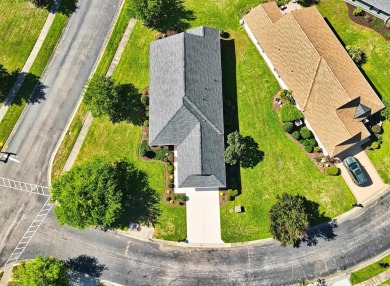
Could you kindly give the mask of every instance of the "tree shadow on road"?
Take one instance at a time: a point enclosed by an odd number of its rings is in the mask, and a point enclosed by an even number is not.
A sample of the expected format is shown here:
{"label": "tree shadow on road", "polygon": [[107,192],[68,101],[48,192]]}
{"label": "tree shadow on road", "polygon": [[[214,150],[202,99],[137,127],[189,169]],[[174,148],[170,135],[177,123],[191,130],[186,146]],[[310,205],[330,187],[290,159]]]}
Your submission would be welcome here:
{"label": "tree shadow on road", "polygon": [[83,273],[88,275],[92,277],[99,278],[102,274],[104,270],[108,270],[108,269],[104,264],[100,264],[97,258],[92,256],[89,256],[84,254],[78,256],[74,258],[69,258],[65,263],[68,268],[73,271]]}
{"label": "tree shadow on road", "polygon": [[306,232],[304,237],[299,239],[295,242],[294,247],[299,248],[303,242],[308,246],[316,246],[319,240],[321,239],[326,241],[330,241],[335,239],[337,235],[334,233],[334,229],[337,228],[337,221],[326,216],[324,212],[321,213],[319,209],[319,204],[306,198],[302,196],[307,212],[309,215],[309,228]]}

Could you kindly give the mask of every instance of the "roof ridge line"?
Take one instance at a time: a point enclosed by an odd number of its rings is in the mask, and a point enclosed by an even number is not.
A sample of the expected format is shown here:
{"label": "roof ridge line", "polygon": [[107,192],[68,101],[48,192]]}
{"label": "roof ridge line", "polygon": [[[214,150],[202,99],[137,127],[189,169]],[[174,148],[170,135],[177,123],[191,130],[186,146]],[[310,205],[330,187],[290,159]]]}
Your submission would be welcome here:
{"label": "roof ridge line", "polygon": [[[223,132],[199,109],[187,96],[184,96],[183,98],[184,102],[187,102],[198,114],[199,115],[205,120],[203,121],[207,121],[207,122],[218,134],[223,135]],[[190,109],[189,112],[191,112],[192,113]],[[194,114],[193,114],[194,116],[196,115]]]}
{"label": "roof ridge line", "polygon": [[307,96],[303,107],[303,111],[305,111],[305,109],[308,103],[310,96],[312,93],[312,91],[314,84],[315,79],[317,78],[318,72],[320,65],[322,59],[323,59],[320,55],[316,69],[314,73],[313,79],[312,81],[309,89],[308,96]]}

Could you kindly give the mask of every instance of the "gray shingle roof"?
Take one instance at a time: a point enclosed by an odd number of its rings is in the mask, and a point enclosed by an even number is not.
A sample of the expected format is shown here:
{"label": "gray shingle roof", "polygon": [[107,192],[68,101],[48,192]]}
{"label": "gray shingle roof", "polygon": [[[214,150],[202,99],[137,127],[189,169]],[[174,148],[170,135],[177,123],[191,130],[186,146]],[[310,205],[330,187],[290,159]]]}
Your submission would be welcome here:
{"label": "gray shingle roof", "polygon": [[223,155],[224,147],[223,109],[221,55],[219,30],[206,27],[200,27],[152,43],[150,47],[150,79],[149,142],[150,146],[161,145],[176,145],[178,161],[178,187],[225,187],[226,183],[225,164]]}
{"label": "gray shingle roof", "polygon": [[385,12],[390,13],[390,1],[388,0],[362,0],[362,2],[364,2],[377,8]]}

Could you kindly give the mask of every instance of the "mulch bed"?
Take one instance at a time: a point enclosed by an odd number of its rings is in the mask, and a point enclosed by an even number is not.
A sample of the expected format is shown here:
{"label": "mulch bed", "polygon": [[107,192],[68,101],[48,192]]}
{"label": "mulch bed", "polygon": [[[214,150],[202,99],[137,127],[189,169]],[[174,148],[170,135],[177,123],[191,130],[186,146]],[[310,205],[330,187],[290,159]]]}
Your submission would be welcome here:
{"label": "mulch bed", "polygon": [[[285,132],[286,136],[292,140],[292,141],[298,145],[298,146],[306,155],[313,163],[317,168],[317,169],[323,173],[325,168],[328,167],[334,166],[335,164],[331,162],[321,163],[323,162],[317,162],[318,158],[322,159],[325,155],[321,152],[315,152],[309,153],[305,151],[304,146],[303,144],[296,140],[291,136],[291,134]],[[280,97],[279,95],[282,90],[279,90],[273,97],[272,101],[273,107],[277,115],[279,113],[281,107],[280,105],[275,99]],[[281,129],[283,123],[279,120],[280,127]],[[302,127],[306,125],[303,125],[299,127]]]}
{"label": "mulch bed", "polygon": [[[358,24],[369,28],[377,32],[383,36],[385,40],[390,41],[390,28],[386,28],[384,25],[384,21],[368,13],[365,13],[365,15],[359,16],[357,16],[353,15],[353,11],[357,8],[356,7],[347,3],[346,4],[348,7],[348,12],[350,19],[354,22]],[[374,20],[375,18],[381,23],[381,27],[376,27],[374,24]],[[367,20],[365,18],[366,15]]]}

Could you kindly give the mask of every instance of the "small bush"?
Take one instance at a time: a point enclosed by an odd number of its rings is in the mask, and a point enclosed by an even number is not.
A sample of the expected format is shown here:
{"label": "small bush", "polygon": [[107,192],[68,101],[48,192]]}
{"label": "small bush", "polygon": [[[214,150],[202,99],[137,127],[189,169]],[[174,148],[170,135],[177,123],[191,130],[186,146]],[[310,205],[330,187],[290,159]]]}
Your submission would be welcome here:
{"label": "small bush", "polygon": [[284,122],[282,126],[282,127],[284,131],[285,132],[290,133],[294,130],[293,129],[294,126],[292,122]]}
{"label": "small bush", "polygon": [[317,146],[315,147],[314,148],[314,152],[318,152],[317,153],[321,151],[321,148]]}
{"label": "small bush", "polygon": [[381,116],[382,116],[386,119],[390,119],[390,100],[383,100],[383,105],[384,103],[385,107],[382,111],[381,109]]}
{"label": "small bush", "polygon": [[372,144],[370,146],[370,148],[374,150],[379,148],[379,143],[376,141],[372,142]]}
{"label": "small bush", "polygon": [[309,145],[307,146],[304,147],[304,148],[306,152],[311,153],[313,151],[313,147]]}
{"label": "small bush", "polygon": [[167,167],[168,171],[173,171],[174,168],[173,165],[169,164]]}
{"label": "small bush", "polygon": [[281,107],[279,115],[282,122],[294,121],[299,119],[303,118],[303,116],[300,110],[293,105],[289,103],[286,103]]}
{"label": "small bush", "polygon": [[357,7],[357,8],[353,10],[353,15],[356,16],[360,16],[364,15],[364,11],[359,7]]}
{"label": "small bush", "polygon": [[146,106],[150,105],[149,104],[149,97],[145,95],[142,95],[141,98],[141,103]]}
{"label": "small bush", "polygon": [[141,157],[145,157],[147,154],[151,149],[148,144],[148,141],[144,140],[141,142],[140,149],[140,155]]}
{"label": "small bush", "polygon": [[390,21],[388,21],[387,23],[386,21],[385,27],[390,29]]}
{"label": "small bush", "polygon": [[372,127],[371,129],[373,133],[377,134],[381,132],[382,131],[382,127],[379,125],[377,124],[373,126]]}
{"label": "small bush", "polygon": [[229,195],[225,195],[227,196],[225,197],[227,201],[232,201],[233,197]]}
{"label": "small bush", "polygon": [[236,190],[230,189],[227,191],[228,195],[233,196],[237,196],[238,194],[238,190],[234,189]]}
{"label": "small bush", "polygon": [[149,118],[149,111],[146,111],[145,114],[146,117]]}
{"label": "small bush", "polygon": [[346,49],[351,58],[355,63],[359,65],[364,63],[366,59],[365,53],[362,51],[357,47],[350,46],[346,46]]}
{"label": "small bush", "polygon": [[309,141],[309,145],[313,147],[317,145],[317,143],[315,139],[313,138],[308,139]]}
{"label": "small bush", "polygon": [[164,161],[165,157],[166,157],[165,155],[167,154],[167,150],[165,149],[157,149],[156,151],[155,149],[155,154],[156,154],[154,158],[155,160]]}
{"label": "small bush", "polygon": [[167,196],[166,199],[166,201],[171,201],[173,199],[169,196]]}
{"label": "small bush", "polygon": [[173,183],[169,183],[168,187],[169,185],[169,188],[174,188],[174,184]]}
{"label": "small bush", "polygon": [[380,134],[375,134],[377,141],[379,144],[382,144],[382,135]]}
{"label": "small bush", "polygon": [[294,131],[291,135],[294,139],[299,140],[301,137],[300,132],[298,131]]}
{"label": "small bush", "polygon": [[338,175],[339,171],[339,169],[335,166],[331,166],[333,167],[327,167],[324,171],[325,175],[331,176],[335,176]]}
{"label": "small bush", "polygon": [[315,157],[315,161],[318,163],[320,163],[322,159],[321,157],[317,157],[316,159]]}
{"label": "small bush", "polygon": [[370,22],[371,20],[370,16],[368,15],[366,15],[363,17],[365,21]]}
{"label": "small bush", "polygon": [[303,145],[306,146],[311,146],[310,143],[309,139],[304,139],[302,142]]}
{"label": "small bush", "polygon": [[185,195],[181,195],[180,194],[179,199],[184,202],[185,200],[186,202],[186,196]]}
{"label": "small bush", "polygon": [[288,90],[283,90],[280,94],[281,99],[286,100],[290,100],[292,97],[292,91]]}
{"label": "small bush", "polygon": [[312,137],[312,133],[311,132],[307,127],[303,127],[302,129],[301,127],[300,133],[302,137],[302,138],[307,139],[311,138]]}
{"label": "small bush", "polygon": [[145,120],[144,122],[144,126],[148,127],[149,125],[149,120]]}

